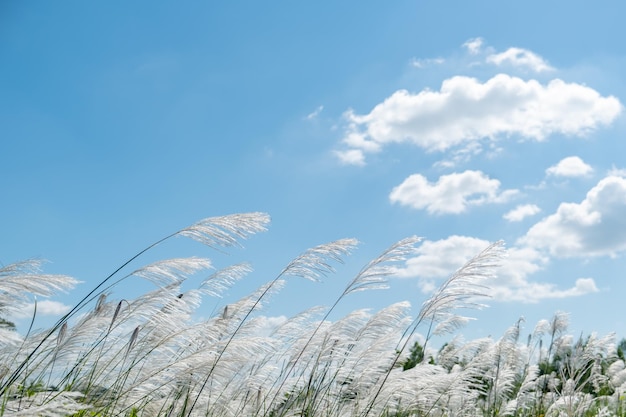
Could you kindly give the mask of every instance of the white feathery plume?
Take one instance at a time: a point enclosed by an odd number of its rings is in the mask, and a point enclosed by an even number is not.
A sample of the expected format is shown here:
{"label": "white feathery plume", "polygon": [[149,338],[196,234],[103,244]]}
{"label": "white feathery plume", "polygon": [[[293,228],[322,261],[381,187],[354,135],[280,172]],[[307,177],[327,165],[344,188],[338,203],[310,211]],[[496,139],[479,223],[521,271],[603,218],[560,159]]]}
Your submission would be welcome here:
{"label": "white feathery plume", "polygon": [[447,313],[460,308],[482,308],[482,304],[476,302],[477,297],[487,297],[485,285],[480,284],[486,279],[492,276],[494,269],[499,266],[499,262],[504,255],[503,242],[499,241],[490,245],[480,253],[469,261],[446,280],[429,299],[424,302],[417,321],[429,320],[436,322],[448,318]]}
{"label": "white feathery plume", "polygon": [[[18,346],[23,340],[22,336],[15,330],[0,326],[0,351],[4,351],[5,349],[14,348]],[[4,366],[4,361],[0,360],[0,367]],[[3,375],[1,370],[0,373],[0,380]]]}
{"label": "white feathery plume", "polygon": [[254,234],[265,231],[270,221],[270,217],[267,213],[253,212],[206,218],[190,226],[183,229],[175,234],[187,237],[200,242],[208,246],[215,248],[219,246],[226,247],[239,246],[239,239],[245,239]]}
{"label": "white feathery plume", "polygon": [[415,253],[415,245],[422,240],[418,236],[413,236],[399,241],[386,250],[378,257],[368,263],[349,284],[342,295],[346,295],[354,292],[371,289],[384,289],[388,288],[387,282],[386,278],[396,272],[393,264],[399,262],[405,261],[407,256]]}
{"label": "white feathery plume", "polygon": [[281,289],[285,281],[277,277],[272,281],[264,285],[254,293],[239,302],[234,309],[230,309],[229,314],[223,319],[233,323],[234,328],[230,331],[228,331],[220,345],[216,347],[216,357],[212,362],[209,369],[203,375],[204,379],[196,393],[188,412],[189,416],[203,395],[204,388],[213,380],[214,372],[219,372],[221,367],[222,369],[230,364],[222,364],[221,359],[224,357],[228,358],[230,344],[236,343],[236,339],[239,333],[249,316],[262,305],[262,301],[267,296]]}
{"label": "white feathery plume", "polygon": [[[130,258],[98,284],[52,327],[40,341],[16,368],[11,375],[0,387],[0,395],[4,394],[18,378],[30,361],[44,345],[46,340],[51,337],[59,328],[87,304],[97,298],[116,283],[110,284],[111,279],[130,263],[149,250],[174,236],[183,236],[191,238],[213,247],[222,246],[226,247],[238,245],[238,239],[244,239],[257,232],[265,231],[270,219],[266,213],[244,213],[225,216],[208,218],[167,236],[153,243]],[[35,263],[30,262],[12,265],[0,269],[0,308],[7,308],[6,298],[13,302],[18,297],[23,297],[24,290],[43,295],[73,286],[76,282],[73,278],[35,274],[28,274],[26,284],[14,278],[25,275],[19,273],[25,266],[30,270]]]}
{"label": "white feathery plume", "polygon": [[184,281],[187,277],[201,270],[211,268],[211,260],[204,258],[190,257],[188,258],[178,258],[158,261],[140,268],[131,273],[131,275],[137,276],[145,279],[159,286],[163,286]]}
{"label": "white feathery plume", "polygon": [[359,332],[356,338],[358,340],[375,340],[387,334],[392,329],[405,328],[408,323],[406,321],[410,318],[408,314],[411,306],[408,301],[402,301],[390,305],[382,309],[373,316]]}
{"label": "white feathery plume", "polygon": [[[440,286],[433,296],[424,302],[419,313],[403,338],[404,342],[397,349],[397,354],[393,364],[394,367],[401,354],[406,348],[411,337],[416,331],[418,326],[425,321],[430,322],[431,328],[426,338],[426,344],[431,334],[432,326],[443,320],[450,320],[450,314],[457,308],[478,308],[482,306],[475,301],[477,297],[484,296],[485,288],[479,283],[492,275],[494,268],[503,255],[503,242],[496,242],[488,247],[458,270]],[[368,415],[379,401],[378,397],[382,392],[390,374],[389,370],[381,379],[376,392],[371,398],[368,405],[361,415]]]}
{"label": "white feathery plume", "polygon": [[239,263],[241,264],[232,265],[217,271],[203,281],[200,287],[201,292],[210,296],[217,297],[221,297],[222,293],[227,290],[238,281],[251,272],[252,270],[251,266],[246,263]]}
{"label": "white feathery plume", "polygon": [[40,273],[41,261],[37,260],[28,260],[10,264],[0,268],[0,310],[14,311],[30,301],[29,294],[48,297],[60,292],[66,292],[80,282],[70,276],[60,275],[44,274]]}
{"label": "white feathery plume", "polygon": [[291,261],[280,274],[282,276],[296,276],[315,281],[319,281],[319,278],[334,272],[334,267],[328,262],[333,261],[343,264],[343,257],[349,254],[357,246],[358,242],[356,239],[346,238],[317,246],[306,251]]}
{"label": "white feathery plume", "polygon": [[432,334],[437,336],[452,333],[466,325],[470,321],[474,319],[470,317],[460,316],[460,315],[447,312],[442,312],[439,317],[439,322],[437,323],[432,331]]}
{"label": "white feathery plume", "polygon": [[609,367],[607,374],[610,378],[611,385],[616,388],[616,391],[626,392],[626,365],[623,360],[615,360]]}
{"label": "white feathery plume", "polygon": [[79,400],[84,396],[79,392],[75,392],[63,391],[55,395],[50,400],[50,394],[46,392],[39,392],[25,399],[21,398],[9,400],[6,404],[3,404],[3,415],[14,417],[30,417],[35,416],[58,417],[63,417],[76,414],[83,410],[88,410],[92,407]]}
{"label": "white feathery plume", "polygon": [[288,343],[294,340],[300,340],[303,334],[308,333],[314,317],[322,315],[326,308],[319,306],[312,307],[290,318],[284,323],[274,330],[271,336],[275,339],[284,339]]}
{"label": "white feathery plume", "polygon": [[[289,376],[293,374],[302,357],[307,349],[314,344],[314,340],[321,329],[325,321],[344,296],[354,292],[370,289],[381,289],[387,287],[386,278],[394,273],[395,269],[391,264],[397,262],[404,261],[409,254],[414,253],[416,243],[421,239],[414,236],[401,240],[393,245],[385,251],[377,258],[368,263],[346,287],[343,292],[334,303],[327,311],[321,322],[308,338],[291,361],[287,369],[286,375]],[[291,385],[300,385],[300,380],[304,373],[296,375],[295,382],[287,384],[286,378],[279,384],[271,403],[275,403],[283,391],[284,384]],[[353,246],[356,242],[348,239],[343,245]],[[319,264],[324,266],[324,263],[319,263],[319,255],[315,255],[313,259],[317,259]],[[306,360],[306,364],[311,363]],[[314,254],[318,253],[317,249]]]}

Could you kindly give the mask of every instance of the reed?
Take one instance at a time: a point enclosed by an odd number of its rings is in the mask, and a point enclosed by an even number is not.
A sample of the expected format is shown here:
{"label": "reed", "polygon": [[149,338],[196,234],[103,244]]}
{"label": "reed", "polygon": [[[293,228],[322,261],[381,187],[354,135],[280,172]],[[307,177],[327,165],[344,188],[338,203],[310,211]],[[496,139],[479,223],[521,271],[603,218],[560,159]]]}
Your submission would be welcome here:
{"label": "reed", "polygon": [[[334,272],[334,264],[343,262],[359,243],[354,239],[343,239],[311,248],[292,260],[269,282],[202,321],[193,317],[203,298],[218,296],[252,271],[247,264],[237,264],[213,272],[195,289],[183,290],[183,284],[191,275],[214,268],[210,259],[195,257],[168,259],[137,268],[128,274],[122,272],[149,250],[173,237],[192,238],[220,251],[266,229],[270,217],[260,212],[209,218],[171,234],[139,252],[100,282],[50,329],[20,333],[0,323],[0,416],[256,416],[260,417],[305,416],[626,416],[626,367],[612,335],[574,338],[567,334],[567,315],[558,312],[552,320],[541,321],[525,340],[522,319],[497,340],[486,338],[465,342],[456,337],[436,352],[429,344],[432,335],[451,335],[469,319],[459,314],[469,308],[480,308],[488,290],[482,283],[496,272],[505,251],[501,241],[490,245],[454,273],[424,302],[414,317],[408,301],[399,302],[375,312],[356,310],[330,323],[329,318],[339,303],[356,291],[381,289],[389,285],[388,279],[411,256],[420,239],[412,236],[391,246],[362,268],[347,284],[330,307],[307,310],[288,319],[269,334],[261,332],[265,319],[258,310],[291,279],[302,278],[315,281]],[[72,289],[78,282],[70,277],[42,274],[39,261],[26,261],[0,268],[0,314],[5,315],[31,300],[32,296],[49,296]],[[132,299],[113,300],[112,291],[130,279],[145,279],[156,285],[156,289]],[[417,334],[424,334],[422,361],[404,368]]]}

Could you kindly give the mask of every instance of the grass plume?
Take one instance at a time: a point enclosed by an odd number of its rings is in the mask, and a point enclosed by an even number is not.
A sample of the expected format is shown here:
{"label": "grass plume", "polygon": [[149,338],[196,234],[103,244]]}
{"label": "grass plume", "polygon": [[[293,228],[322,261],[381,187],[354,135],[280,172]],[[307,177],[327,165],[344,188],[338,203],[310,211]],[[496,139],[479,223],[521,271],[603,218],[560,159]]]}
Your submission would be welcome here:
{"label": "grass plume", "polygon": [[[456,337],[436,352],[428,344],[433,335],[452,334],[469,320],[460,312],[482,307],[485,279],[494,274],[505,251],[502,242],[493,243],[454,273],[422,304],[414,317],[408,301],[399,301],[374,313],[360,308],[332,322],[328,320],[338,304],[355,292],[387,288],[391,276],[413,255],[420,239],[413,236],[395,243],[362,268],[345,286],[330,307],[306,310],[270,328],[260,310],[293,277],[316,281],[335,272],[335,264],[344,262],[357,245],[356,239],[343,239],[313,247],[292,260],[269,282],[204,319],[197,319],[197,310],[205,298],[218,297],[253,271],[246,262],[215,270],[209,258],[193,257],[168,259],[122,272],[147,251],[176,236],[191,238],[221,252],[266,229],[270,217],[260,212],[208,218],[173,233],[143,249],[100,282],[50,329],[22,333],[0,325],[0,416],[216,416],[377,416],[392,417],[415,416],[626,416],[626,368],[623,350],[616,345],[613,335],[574,338],[567,334],[568,316],[558,312],[553,319],[541,321],[525,338],[522,319],[498,339],[485,338],[466,342]],[[41,274],[38,261],[25,261],[0,268],[0,315],[10,314],[15,307],[30,303],[33,296],[46,297],[72,288],[78,281],[64,276]],[[157,288],[132,299],[114,299],[114,290],[128,280],[140,278],[152,282]],[[409,346],[417,340],[418,331],[425,335],[421,340],[421,357],[410,366],[404,366],[411,357]],[[193,290],[184,285],[190,276],[209,269],[212,273]]]}

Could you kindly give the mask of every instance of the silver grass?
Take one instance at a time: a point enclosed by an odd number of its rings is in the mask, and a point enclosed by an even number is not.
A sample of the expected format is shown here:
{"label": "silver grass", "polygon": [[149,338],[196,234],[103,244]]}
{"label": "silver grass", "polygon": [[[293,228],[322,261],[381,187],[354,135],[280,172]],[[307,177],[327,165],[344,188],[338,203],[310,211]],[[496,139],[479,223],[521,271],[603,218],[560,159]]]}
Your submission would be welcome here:
{"label": "silver grass", "polygon": [[[129,303],[125,313],[117,320],[113,329],[109,328],[107,336],[111,343],[107,344],[107,348],[102,347],[96,362],[101,364],[102,371],[93,370],[91,374],[92,383],[96,384],[111,377],[115,378],[116,371],[110,371],[122,366],[134,343],[138,347],[144,347],[148,349],[138,348],[133,348],[135,360],[145,360],[152,351],[158,350],[162,351],[168,349],[166,343],[169,332],[186,328],[186,319],[190,318],[186,313],[188,308],[177,309],[177,304],[184,304],[182,300],[174,295],[178,293],[176,288],[170,288],[168,293],[166,289],[161,289],[154,292],[151,297],[144,296]],[[122,353],[116,346],[126,347],[126,353]],[[134,329],[143,328],[141,334]],[[114,315],[117,315],[119,310],[116,308]],[[175,317],[182,314],[183,317]],[[104,385],[110,385],[104,381]]]}
{"label": "silver grass", "polygon": [[21,398],[8,401],[4,406],[4,411],[2,415],[8,417],[32,417],[36,416],[57,417],[64,417],[77,412],[91,408],[89,405],[79,402],[82,394],[78,392],[71,392],[65,391],[57,394],[51,401],[48,397],[48,393],[37,393],[25,400]]}
{"label": "silver grass", "polygon": [[407,324],[407,319],[409,319],[409,313],[411,306],[408,301],[402,301],[390,305],[382,309],[373,316],[363,327],[356,336],[356,339],[365,341],[377,339],[388,333],[390,329],[394,329],[405,328]]}
{"label": "silver grass", "polygon": [[131,275],[143,278],[159,286],[163,286],[184,281],[187,277],[201,270],[211,268],[211,260],[204,258],[191,257],[189,258],[180,258],[158,261],[138,269],[131,273]]}
{"label": "silver grass", "polygon": [[262,300],[268,295],[279,290],[282,286],[284,281],[278,277],[269,283],[263,286],[250,296],[242,300],[236,310],[237,323],[235,327],[226,339],[222,346],[218,347],[217,355],[209,370],[204,374],[204,378],[191,404],[188,415],[190,415],[200,399],[205,387],[210,383],[214,372],[218,371],[217,366],[221,359],[227,352],[228,348],[235,339],[237,335],[250,315],[258,308],[262,305]]}
{"label": "silver grass", "polygon": [[[332,272],[332,268],[328,261],[341,261],[343,255],[347,254],[356,244],[356,240],[352,239],[341,239],[341,240],[318,246],[305,252],[289,264],[274,280],[269,283],[252,304],[232,334],[231,338],[222,349],[219,354],[216,363],[218,362],[230,343],[242,326],[252,312],[266,295],[281,279],[284,275],[295,275],[310,279],[317,279],[322,275]],[[200,389],[200,393],[208,382],[215,365],[207,376]],[[192,404],[189,413],[193,410],[199,399],[200,395],[198,394]]]}
{"label": "silver grass", "polygon": [[266,231],[270,220],[269,214],[264,213],[254,212],[207,218],[196,223],[177,232],[176,235],[187,237],[200,242],[208,246],[216,248],[220,246],[224,247],[239,246],[239,239],[245,239],[254,234]]}
{"label": "silver grass", "polygon": [[[254,314],[284,283],[281,277],[292,274],[315,280],[332,271],[331,264],[349,252],[320,246],[302,254],[274,280],[202,322],[191,319],[203,295],[217,296],[249,271],[248,265],[236,265],[214,273],[198,289],[182,292],[178,284],[195,268],[185,269],[185,260],[169,260],[143,267],[143,272],[164,286],[132,300],[107,300],[107,292],[93,293],[94,308],[54,327],[52,331],[34,332],[14,341],[3,340],[0,332],[0,381],[7,383],[0,415],[65,415],[93,405],[94,412],[104,416],[127,415],[136,407],[143,416],[323,416],[336,417],[412,415],[436,417],[502,415],[519,416],[614,416],[624,405],[623,396],[626,392],[626,366],[615,355],[614,336],[580,338],[578,342],[565,333],[568,318],[559,312],[551,321],[540,322],[525,343],[520,343],[521,321],[507,330],[498,341],[487,338],[464,342],[458,337],[439,351],[434,364],[423,362],[406,372],[398,365],[407,355],[398,347],[408,344],[420,322],[433,323],[428,335],[453,331],[467,319],[456,315],[456,308],[476,306],[476,296],[483,292],[481,281],[498,262],[498,251],[469,266],[424,304],[429,313],[411,319],[407,302],[394,304],[374,314],[358,309],[333,322],[327,321],[328,315],[343,297],[351,292],[383,286],[394,265],[411,254],[410,244],[392,254],[386,253],[366,266],[348,286],[330,309],[311,309],[288,320],[268,335],[259,333],[265,319]],[[45,388],[59,388],[26,396],[18,387],[42,380]],[[598,397],[583,393],[582,386],[609,387],[616,393]],[[541,376],[538,362],[557,360],[557,371]],[[80,389],[82,397],[68,398],[65,393]],[[26,363],[14,379],[14,363]],[[439,302],[428,304],[439,295]],[[339,247],[348,248],[350,240]]]}
{"label": "silver grass", "polygon": [[450,407],[454,404],[473,399],[476,394],[469,388],[463,372],[454,373],[448,372],[443,368],[435,365],[422,364],[403,372],[398,367],[390,373],[384,388],[373,398],[374,403],[360,412],[370,415],[381,415],[387,410],[391,411],[404,410],[410,410],[419,415],[443,415],[448,414],[457,415],[461,407]]}
{"label": "silver grass", "polygon": [[502,240],[490,245],[453,274],[441,285],[429,299],[424,302],[418,316],[418,321],[429,320],[436,322],[448,318],[447,314],[454,310],[461,308],[480,308],[484,305],[479,303],[475,299],[487,296],[486,288],[482,283],[488,278],[493,276],[495,268],[500,267],[499,263],[505,253]]}
{"label": "silver grass", "polygon": [[422,240],[418,236],[413,236],[399,241],[387,249],[379,256],[367,264],[350,283],[346,288],[341,296],[359,291],[371,289],[384,289],[388,288],[386,277],[393,275],[396,271],[394,263],[405,261],[408,256],[415,253],[415,245]]}
{"label": "silver grass", "polygon": [[[18,346],[23,340],[21,334],[11,329],[6,328],[0,326],[0,351],[5,351],[5,349],[10,349]],[[0,380],[2,375],[0,371]],[[2,366],[2,362],[0,362],[0,366]]]}
{"label": "silver grass", "polygon": [[617,360],[612,363],[609,367],[607,371],[607,376],[609,376],[611,384],[614,388],[619,388],[626,383],[626,366],[623,360]]}
{"label": "silver grass", "polygon": [[333,273],[334,269],[330,263],[331,260],[343,264],[343,257],[347,255],[357,246],[358,242],[356,239],[347,238],[324,244],[309,249],[291,261],[280,274],[282,276],[298,276],[313,281],[318,281],[320,277]]}
{"label": "silver grass", "polygon": [[[421,239],[415,236],[401,240],[386,250],[378,257],[368,263],[346,287],[343,292],[336,300],[326,313],[320,324],[309,337],[293,360],[291,360],[287,371],[287,375],[291,374],[309,346],[313,341],[321,327],[321,323],[325,321],[341,300],[346,296],[354,292],[371,289],[382,289],[387,288],[386,278],[395,273],[396,269],[394,263],[400,262],[406,260],[406,257],[415,252],[415,246]],[[276,396],[284,394],[281,390],[284,386],[287,380],[283,380],[278,387],[275,396],[271,402],[274,403],[278,397]],[[300,373],[295,376],[297,385],[304,373]]]}
{"label": "silver grass", "polygon": [[[96,286],[53,326],[17,367],[13,371],[10,377],[0,385],[0,395],[4,394],[9,387],[18,379],[33,357],[37,355],[39,350],[43,348],[45,341],[49,338],[68,320],[75,315],[88,303],[98,298],[114,285],[126,278],[121,278],[114,284],[109,283],[120,271],[133,261],[146,252],[165,241],[175,236],[185,236],[202,242],[212,247],[237,245],[239,239],[244,239],[255,233],[266,230],[266,226],[269,222],[269,215],[262,213],[246,213],[205,219],[193,225],[178,231],[155,242],[139,252],[125,262]],[[27,272],[39,264],[34,260],[15,264],[0,269],[0,310],[12,307],[14,304],[7,304],[7,300],[14,303],[16,299],[26,303],[24,291],[44,295],[73,286],[76,282],[73,278],[59,276],[35,274]],[[25,285],[24,279],[20,278],[28,278]]]}
{"label": "silver grass", "polygon": [[[348,392],[355,393],[367,393],[376,383],[393,365],[396,358],[394,347],[411,318],[407,314],[408,305],[404,303],[399,303],[381,311],[368,322],[355,342],[355,346],[351,348],[351,355],[345,366],[339,369],[338,376],[339,381],[351,381],[347,388]],[[388,325],[386,328],[380,325],[381,320],[387,321]]]}
{"label": "silver grass", "polygon": [[251,266],[245,262],[240,264],[232,265],[217,271],[203,281],[200,287],[201,292],[210,296],[217,297],[221,297],[222,293],[227,290],[238,281],[251,272],[252,270]]}
{"label": "silver grass", "polygon": [[27,260],[0,267],[0,312],[10,313],[20,308],[30,301],[30,295],[34,295],[48,297],[52,296],[59,292],[65,292],[79,283],[76,279],[63,275],[42,274],[40,270],[42,262],[38,260]]}
{"label": "silver grass", "polygon": [[138,337],[140,328],[138,325],[133,331],[132,333],[124,356],[124,360],[126,360],[132,349],[134,347]]}
{"label": "silver grass", "polygon": [[[483,306],[475,301],[478,297],[485,296],[485,287],[481,285],[482,281],[491,276],[495,267],[499,266],[498,262],[504,254],[503,249],[503,242],[496,242],[488,247],[458,270],[439,287],[435,294],[425,301],[419,313],[403,338],[404,342],[397,349],[398,353],[392,365],[395,366],[401,354],[406,348],[411,337],[419,325],[426,321],[430,323],[429,333],[426,338],[427,343],[434,325],[443,320],[450,320],[450,315],[455,309],[464,308],[479,308]],[[360,415],[368,415],[372,412],[375,405],[381,399],[377,398],[382,392],[391,373],[389,370],[381,379],[378,390],[371,398],[368,405]]]}
{"label": "silver grass", "polygon": [[325,310],[325,308],[320,306],[316,306],[303,311],[290,318],[284,323],[274,330],[271,336],[275,339],[280,340],[285,340],[288,342],[295,340],[300,340],[302,334],[307,333],[312,321],[316,317],[321,316]]}
{"label": "silver grass", "polygon": [[473,318],[458,315],[446,312],[442,312],[439,317],[439,322],[437,323],[432,331],[433,335],[437,336],[449,334],[465,326],[469,321],[473,320]]}
{"label": "silver grass", "polygon": [[545,319],[539,320],[535,327],[532,335],[533,339],[540,339],[542,336],[550,331],[551,326],[549,321]]}
{"label": "silver grass", "polygon": [[583,417],[585,413],[591,406],[594,402],[593,398],[590,394],[576,393],[575,394],[562,396],[554,401],[549,407],[546,412],[546,417],[558,417],[562,416],[573,417]]}

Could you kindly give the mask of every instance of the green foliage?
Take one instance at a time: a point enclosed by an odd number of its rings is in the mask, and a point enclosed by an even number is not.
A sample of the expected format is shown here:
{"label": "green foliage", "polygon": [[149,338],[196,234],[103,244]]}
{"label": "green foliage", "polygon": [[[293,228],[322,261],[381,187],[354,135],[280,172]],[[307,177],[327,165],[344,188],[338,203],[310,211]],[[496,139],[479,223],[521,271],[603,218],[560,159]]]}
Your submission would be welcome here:
{"label": "green foliage", "polygon": [[16,328],[15,324],[13,322],[9,321],[4,318],[0,317],[0,327],[9,329],[10,330],[15,330]]}
{"label": "green foliage", "polygon": [[626,338],[622,338],[617,346],[617,354],[620,359],[624,361],[625,360],[626,350]]}
{"label": "green foliage", "polygon": [[423,346],[417,341],[416,341],[411,348],[408,358],[402,363],[402,367],[405,371],[412,368],[421,363],[424,359],[424,355],[425,355]]}

